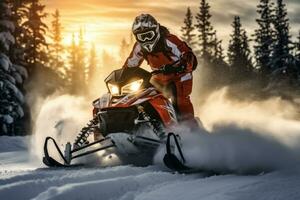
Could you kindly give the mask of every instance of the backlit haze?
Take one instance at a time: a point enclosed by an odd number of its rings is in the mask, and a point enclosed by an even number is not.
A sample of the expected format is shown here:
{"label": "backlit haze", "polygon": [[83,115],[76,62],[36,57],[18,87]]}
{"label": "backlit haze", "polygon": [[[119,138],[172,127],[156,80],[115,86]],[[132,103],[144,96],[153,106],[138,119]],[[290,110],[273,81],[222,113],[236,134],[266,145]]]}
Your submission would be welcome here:
{"label": "backlit haze", "polygon": [[[63,32],[64,44],[70,44],[73,33],[77,34],[81,27],[85,33],[85,40],[87,44],[95,43],[97,49],[99,54],[104,49],[111,53],[118,54],[120,45],[123,36],[129,41],[131,26],[134,18],[141,13],[149,13],[156,17],[160,23],[168,27],[172,33],[179,35],[185,13],[188,6],[191,7],[194,17],[199,8],[200,0],[162,0],[158,1],[148,0],[113,0],[109,1],[105,0],[49,0],[45,1],[47,13],[53,13],[56,8],[60,10],[62,23],[64,28]],[[256,26],[255,22],[256,14],[256,6],[259,0],[249,0],[245,1],[237,0],[208,0],[211,7],[212,23],[217,32],[218,37],[223,40],[223,47],[227,48],[229,36],[232,30],[231,25],[234,15],[240,15],[243,26],[247,30],[249,35],[252,34]],[[284,0],[288,7],[288,12],[291,23],[291,34],[296,35],[300,28],[299,24],[300,20],[300,0]],[[48,22],[52,19],[47,18]]]}

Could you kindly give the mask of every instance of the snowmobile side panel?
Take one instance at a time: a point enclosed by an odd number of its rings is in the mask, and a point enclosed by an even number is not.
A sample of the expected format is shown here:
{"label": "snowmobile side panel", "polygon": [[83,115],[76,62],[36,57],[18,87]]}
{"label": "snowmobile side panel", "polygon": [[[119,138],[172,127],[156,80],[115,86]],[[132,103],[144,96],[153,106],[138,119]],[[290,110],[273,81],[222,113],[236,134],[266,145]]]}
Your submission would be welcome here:
{"label": "snowmobile side panel", "polygon": [[168,127],[172,125],[177,121],[175,112],[172,105],[170,105],[168,101],[161,95],[158,96],[149,101],[150,103],[156,111],[157,111],[165,126]]}

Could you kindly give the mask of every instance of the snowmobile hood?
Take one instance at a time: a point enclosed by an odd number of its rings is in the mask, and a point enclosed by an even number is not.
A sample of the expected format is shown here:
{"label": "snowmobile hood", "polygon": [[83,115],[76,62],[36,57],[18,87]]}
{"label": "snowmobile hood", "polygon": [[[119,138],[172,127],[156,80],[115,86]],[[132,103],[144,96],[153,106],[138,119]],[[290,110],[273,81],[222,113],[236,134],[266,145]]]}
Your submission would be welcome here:
{"label": "snowmobile hood", "polygon": [[149,87],[152,85],[150,83],[151,73],[139,67],[134,67],[130,68],[123,68],[116,70],[115,70],[105,79],[105,83],[108,85],[109,84],[115,85],[119,87],[121,87],[127,84],[140,79],[143,79],[143,82],[142,87],[145,88]]}

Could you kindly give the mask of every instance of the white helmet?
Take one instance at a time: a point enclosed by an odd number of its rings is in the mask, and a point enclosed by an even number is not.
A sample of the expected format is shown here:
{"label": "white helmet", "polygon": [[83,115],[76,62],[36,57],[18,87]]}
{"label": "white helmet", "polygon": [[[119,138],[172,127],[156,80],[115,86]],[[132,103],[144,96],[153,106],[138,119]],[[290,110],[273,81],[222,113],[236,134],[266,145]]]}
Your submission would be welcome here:
{"label": "white helmet", "polygon": [[160,38],[160,32],[159,27],[160,27],[155,18],[149,14],[141,14],[135,18],[132,28],[132,31],[136,38],[136,39],[140,44],[142,48],[149,52],[152,52],[155,46],[159,40]]}

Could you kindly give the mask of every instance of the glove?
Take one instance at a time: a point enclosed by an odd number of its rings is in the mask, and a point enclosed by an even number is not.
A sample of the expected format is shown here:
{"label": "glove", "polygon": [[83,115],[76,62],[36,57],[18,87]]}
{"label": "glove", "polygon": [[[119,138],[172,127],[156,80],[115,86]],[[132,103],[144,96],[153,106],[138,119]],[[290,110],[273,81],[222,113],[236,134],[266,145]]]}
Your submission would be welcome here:
{"label": "glove", "polygon": [[166,74],[180,73],[184,72],[185,68],[184,66],[180,65],[181,66],[176,66],[170,65],[166,64],[168,65],[164,65],[162,68],[162,70],[163,74],[168,75]]}

